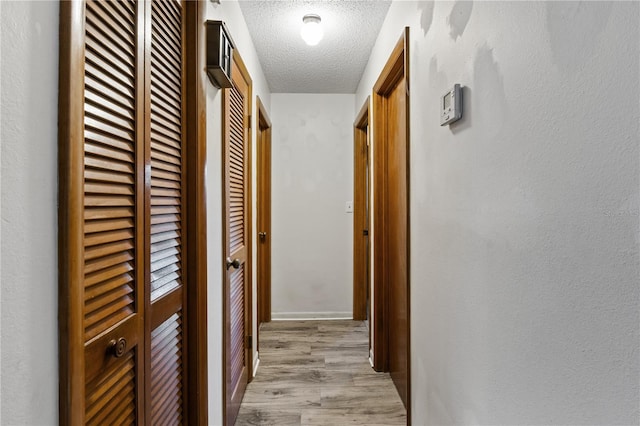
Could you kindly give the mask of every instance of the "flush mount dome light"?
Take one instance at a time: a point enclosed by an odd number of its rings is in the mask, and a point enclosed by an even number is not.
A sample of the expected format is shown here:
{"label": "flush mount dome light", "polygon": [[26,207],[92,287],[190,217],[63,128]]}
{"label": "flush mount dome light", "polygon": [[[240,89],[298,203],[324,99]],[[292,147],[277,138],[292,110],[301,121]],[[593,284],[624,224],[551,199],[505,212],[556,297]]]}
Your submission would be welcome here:
{"label": "flush mount dome light", "polygon": [[311,46],[317,45],[323,37],[323,31],[321,25],[321,19],[319,15],[313,14],[308,14],[303,17],[303,25],[301,31],[301,36],[306,43]]}

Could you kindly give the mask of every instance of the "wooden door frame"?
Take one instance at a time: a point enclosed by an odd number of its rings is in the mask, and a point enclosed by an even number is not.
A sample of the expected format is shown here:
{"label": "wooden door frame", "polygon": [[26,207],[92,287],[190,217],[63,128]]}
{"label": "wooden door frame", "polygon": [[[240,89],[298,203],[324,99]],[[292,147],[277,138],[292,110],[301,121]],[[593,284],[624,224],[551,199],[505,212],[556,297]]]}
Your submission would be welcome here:
{"label": "wooden door frame", "polygon": [[[252,339],[253,312],[252,307],[252,283],[253,279],[252,270],[252,184],[252,126],[251,122],[252,100],[252,80],[244,62],[238,51],[234,49],[232,59],[238,67],[239,72],[248,83],[248,93],[247,98],[249,115],[248,132],[246,173],[245,183],[247,204],[246,241],[245,281],[244,285],[245,293],[245,349],[249,347],[248,353],[246,357],[248,369],[248,383],[253,379],[253,350],[248,344]],[[230,295],[226,283],[226,269],[225,258],[227,239],[225,205],[226,201],[225,150],[225,139],[229,130],[227,124],[227,118],[225,114],[225,104],[229,89],[222,89],[221,103],[222,107],[222,132],[221,136],[222,162],[222,222],[222,247],[223,259],[221,259],[223,287],[223,320],[222,324],[223,338],[222,346],[223,364],[223,387],[222,391],[223,419],[223,424],[228,425],[227,388],[227,382],[229,378],[227,372],[227,365],[228,361],[227,350],[229,343],[226,336],[227,318],[229,314],[226,301]]]}
{"label": "wooden door frame", "polygon": [[407,369],[407,424],[411,424],[411,338],[410,320],[411,316],[410,281],[410,202],[409,194],[410,174],[410,138],[409,33],[409,27],[405,27],[402,35],[394,48],[374,86],[372,98],[373,102],[373,187],[374,191],[373,204],[374,215],[373,228],[374,298],[373,332],[374,340],[374,370],[379,371],[389,371],[388,344],[389,340],[388,299],[389,286],[388,279],[388,268],[386,263],[387,229],[386,182],[386,139],[387,119],[384,106],[385,98],[403,77],[406,85],[406,122],[407,174],[406,178],[407,190],[407,252]]}
{"label": "wooden door frame", "polygon": [[[258,114],[257,123],[257,216],[257,226],[259,232],[266,232],[266,240],[268,247],[267,266],[260,268],[261,262],[260,249],[258,249],[257,294],[257,341],[259,346],[259,325],[263,322],[271,322],[271,316],[271,203],[271,130],[272,124],[260,98],[256,96],[257,110]],[[266,190],[263,185],[265,175],[268,175],[269,183],[269,197],[265,200]],[[269,152],[264,152],[268,146]]]}
{"label": "wooden door frame", "polygon": [[[368,248],[367,240],[363,238],[363,229],[370,229],[367,196],[367,169],[369,161],[368,136],[368,126],[370,122],[370,97],[367,97],[354,122],[354,203],[353,232],[353,269],[353,319],[363,321],[367,319],[367,286],[370,285],[366,262],[362,262]],[[362,148],[363,144],[366,148],[366,152],[363,156]]]}
{"label": "wooden door frame", "polygon": [[187,187],[186,200],[188,204],[187,219],[191,226],[187,227],[187,249],[190,254],[186,267],[189,279],[187,297],[187,321],[189,325],[187,337],[190,348],[187,359],[189,363],[188,375],[189,391],[188,407],[190,411],[189,424],[204,426],[208,425],[208,354],[207,343],[208,339],[207,320],[207,245],[206,168],[207,148],[206,129],[206,99],[205,92],[207,81],[205,69],[206,59],[206,33],[204,24],[206,11],[205,0],[185,1],[185,10],[187,23],[186,40],[186,56],[185,82],[187,97],[186,105],[187,121],[186,131],[187,147],[187,168],[186,173]]}
{"label": "wooden door frame", "polygon": [[[61,1],[60,6],[59,116],[58,137],[59,152],[58,269],[59,389],[59,424],[81,424],[84,417],[84,345],[81,333],[76,332],[83,327],[83,228],[82,213],[84,205],[83,181],[84,177],[83,130],[84,38],[84,1]],[[186,197],[191,208],[186,211],[189,225],[185,232],[187,249],[190,254],[186,262],[185,287],[187,291],[187,312],[186,355],[189,366],[186,378],[188,398],[189,424],[208,425],[208,401],[206,297],[207,282],[205,178],[206,143],[206,100],[204,94],[205,35],[203,23],[206,5],[203,0],[185,1],[186,31],[185,89],[188,96],[185,103],[186,125]],[[138,292],[144,285],[144,268],[139,268],[136,276]],[[138,116],[145,114],[143,100],[138,98],[136,108]],[[140,172],[135,185],[142,185],[144,181]],[[136,238],[142,240],[142,227],[138,227]],[[144,411],[138,419],[144,422]],[[142,406],[143,401],[138,401],[138,411]]]}

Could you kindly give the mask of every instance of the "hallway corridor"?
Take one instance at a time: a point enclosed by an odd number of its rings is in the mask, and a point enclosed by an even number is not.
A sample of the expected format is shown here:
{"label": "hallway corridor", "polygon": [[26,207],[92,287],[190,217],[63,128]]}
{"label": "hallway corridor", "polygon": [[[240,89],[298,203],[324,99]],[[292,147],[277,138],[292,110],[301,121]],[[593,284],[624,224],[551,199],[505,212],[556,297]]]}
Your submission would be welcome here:
{"label": "hallway corridor", "polygon": [[371,368],[367,357],[368,345],[368,330],[362,321],[339,320],[335,321],[287,321],[264,323],[260,331],[260,365],[256,376],[247,388],[236,424],[237,425],[406,425],[405,410],[388,373],[377,373]]}

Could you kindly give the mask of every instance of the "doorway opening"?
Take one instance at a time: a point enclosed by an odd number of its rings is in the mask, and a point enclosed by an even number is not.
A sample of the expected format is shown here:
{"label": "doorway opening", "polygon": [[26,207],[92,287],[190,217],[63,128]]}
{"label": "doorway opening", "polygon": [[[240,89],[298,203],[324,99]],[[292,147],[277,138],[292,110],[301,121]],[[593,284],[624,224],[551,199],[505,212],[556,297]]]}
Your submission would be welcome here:
{"label": "doorway opening", "polygon": [[[353,231],[354,280],[353,303],[353,319],[364,321],[369,331],[371,318],[370,265],[370,204],[369,123],[370,100],[368,96],[354,122],[354,208]],[[369,352],[371,349],[371,338],[369,344]]]}
{"label": "doorway opening", "polygon": [[258,125],[256,138],[257,144],[257,224],[258,236],[257,259],[257,342],[259,352],[259,331],[262,323],[271,322],[271,122],[261,100],[256,97],[258,115],[257,120]]}

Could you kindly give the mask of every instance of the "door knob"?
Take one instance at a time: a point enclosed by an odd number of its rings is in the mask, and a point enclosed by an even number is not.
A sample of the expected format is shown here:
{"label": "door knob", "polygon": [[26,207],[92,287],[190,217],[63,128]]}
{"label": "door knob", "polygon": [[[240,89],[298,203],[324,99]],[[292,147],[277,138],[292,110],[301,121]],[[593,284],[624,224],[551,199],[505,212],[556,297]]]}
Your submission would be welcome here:
{"label": "door knob", "polygon": [[125,353],[127,344],[126,339],[122,337],[116,340],[114,339],[109,342],[109,353],[116,358],[121,358]]}
{"label": "door knob", "polygon": [[238,259],[231,259],[231,257],[228,257],[226,260],[226,269],[228,270],[232,267],[236,269],[238,269],[240,266],[240,260]]}
{"label": "door knob", "polygon": [[262,238],[262,240],[266,239],[267,233],[265,232],[259,232],[258,234],[261,240]]}

